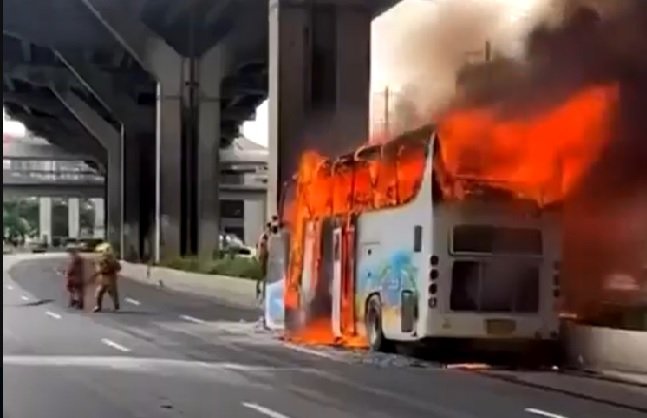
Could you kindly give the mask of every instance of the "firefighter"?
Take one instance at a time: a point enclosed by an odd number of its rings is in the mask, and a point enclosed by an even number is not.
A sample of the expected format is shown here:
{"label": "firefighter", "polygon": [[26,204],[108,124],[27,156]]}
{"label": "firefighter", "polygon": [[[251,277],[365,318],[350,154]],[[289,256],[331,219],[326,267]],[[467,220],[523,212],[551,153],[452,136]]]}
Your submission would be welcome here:
{"label": "firefighter", "polygon": [[270,236],[271,230],[271,224],[269,221],[265,226],[265,227],[257,243],[257,253],[256,255],[261,267],[262,272],[261,277],[257,282],[256,291],[257,298],[261,296],[262,290],[262,283],[264,280],[267,272],[268,250],[268,241]]}
{"label": "firefighter", "polygon": [[103,243],[98,246],[96,250],[99,254],[96,264],[95,277],[97,281],[97,286],[95,296],[95,305],[94,312],[100,312],[102,308],[103,295],[107,292],[113,300],[114,311],[119,310],[119,305],[117,281],[121,266],[115,256],[111,246],[107,243]]}
{"label": "firefighter", "polygon": [[66,270],[67,288],[69,295],[69,307],[73,307],[82,310],[84,306],[84,261],[76,248],[71,248],[69,251],[69,258]]}

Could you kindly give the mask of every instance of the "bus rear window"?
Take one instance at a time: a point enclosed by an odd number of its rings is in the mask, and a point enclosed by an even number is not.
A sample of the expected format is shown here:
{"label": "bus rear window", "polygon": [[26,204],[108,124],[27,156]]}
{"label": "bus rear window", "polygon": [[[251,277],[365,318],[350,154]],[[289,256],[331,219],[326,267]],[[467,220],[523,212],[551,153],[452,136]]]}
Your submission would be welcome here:
{"label": "bus rear window", "polygon": [[455,253],[498,254],[542,255],[542,235],[540,230],[535,229],[500,227],[485,225],[458,225],[453,229],[452,250]]}

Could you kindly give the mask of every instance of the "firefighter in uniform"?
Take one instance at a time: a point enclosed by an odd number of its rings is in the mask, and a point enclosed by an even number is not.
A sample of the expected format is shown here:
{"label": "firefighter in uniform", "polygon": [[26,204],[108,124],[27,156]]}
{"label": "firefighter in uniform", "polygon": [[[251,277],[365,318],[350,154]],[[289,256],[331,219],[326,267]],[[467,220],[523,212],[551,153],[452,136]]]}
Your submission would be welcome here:
{"label": "firefighter in uniform", "polygon": [[84,306],[84,261],[76,248],[69,249],[69,255],[70,255],[65,273],[67,281],[67,288],[69,295],[69,307],[77,308],[82,310]]}
{"label": "firefighter in uniform", "polygon": [[115,256],[111,246],[107,243],[103,243],[98,246],[96,250],[99,254],[96,264],[95,276],[97,283],[95,298],[95,305],[94,312],[100,312],[102,309],[102,302],[104,294],[108,293],[112,299],[115,310],[119,310],[119,305],[117,281],[121,266]]}

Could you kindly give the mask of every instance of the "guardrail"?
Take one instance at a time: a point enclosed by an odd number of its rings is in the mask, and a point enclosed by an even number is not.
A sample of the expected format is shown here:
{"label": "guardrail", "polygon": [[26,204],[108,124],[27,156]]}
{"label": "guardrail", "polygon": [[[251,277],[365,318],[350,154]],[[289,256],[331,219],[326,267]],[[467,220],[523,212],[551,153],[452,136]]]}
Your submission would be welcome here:
{"label": "guardrail", "polygon": [[629,331],[581,325],[573,323],[565,323],[564,328],[565,347],[567,359],[572,366],[589,371],[602,371],[609,370],[633,373],[647,373],[647,331]]}
{"label": "guardrail", "polygon": [[3,170],[3,183],[9,183],[13,182],[20,183],[37,181],[40,182],[52,182],[63,181],[67,182],[76,181],[86,183],[90,182],[97,183],[104,183],[104,177],[93,172],[89,171],[83,171],[79,172],[75,171],[58,171],[36,170],[18,170],[10,169],[8,170]]}

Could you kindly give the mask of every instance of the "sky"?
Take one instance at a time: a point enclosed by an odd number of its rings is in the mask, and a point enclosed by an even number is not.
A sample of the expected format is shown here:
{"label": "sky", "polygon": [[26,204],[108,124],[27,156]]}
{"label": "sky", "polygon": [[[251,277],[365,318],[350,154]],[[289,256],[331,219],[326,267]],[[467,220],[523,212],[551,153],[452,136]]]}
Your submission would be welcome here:
{"label": "sky", "polygon": [[3,107],[3,134],[8,134],[14,136],[24,136],[26,131],[24,125],[19,122],[10,120]]}

